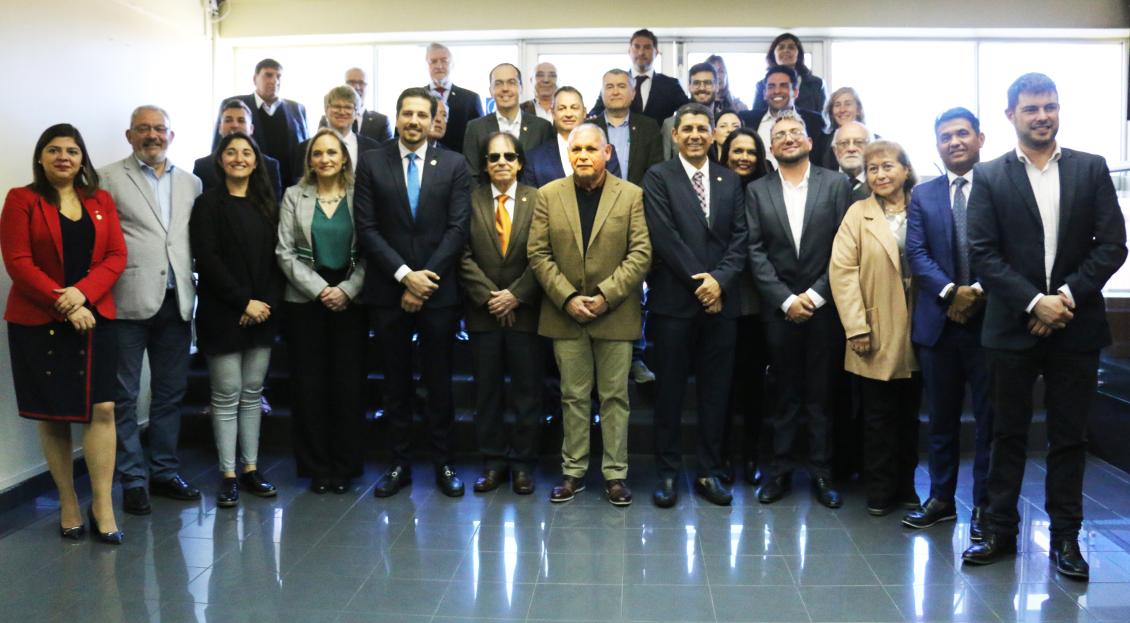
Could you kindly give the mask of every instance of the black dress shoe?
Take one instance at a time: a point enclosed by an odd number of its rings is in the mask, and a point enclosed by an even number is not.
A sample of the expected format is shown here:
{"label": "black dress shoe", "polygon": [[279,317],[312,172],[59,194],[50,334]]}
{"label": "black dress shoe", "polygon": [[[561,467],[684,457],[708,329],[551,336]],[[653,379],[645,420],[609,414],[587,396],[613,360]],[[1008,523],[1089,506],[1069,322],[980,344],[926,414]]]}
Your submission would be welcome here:
{"label": "black dress shoe", "polygon": [[576,494],[585,490],[585,484],[581,479],[569,476],[564,476],[561,483],[551,490],[550,501],[553,503],[561,503],[570,501],[574,499]]}
{"label": "black dress shoe", "polygon": [[1089,580],[1089,565],[1081,554],[1077,540],[1058,540],[1052,542],[1049,556],[1060,574],[1074,579]]}
{"label": "black dress shoe", "polygon": [[962,553],[962,562],[977,565],[985,565],[994,563],[1009,556],[1015,555],[1017,551],[1016,541],[1015,537],[1004,537],[986,533],[982,541],[973,544]]}
{"label": "black dress shoe", "polygon": [[86,530],[85,525],[81,524],[75,527],[65,528],[60,526],[60,537],[66,539],[78,541],[84,537]]}
{"label": "black dress shoe", "polygon": [[473,491],[483,493],[495,490],[503,482],[507,481],[508,473],[504,470],[490,469],[486,469],[476,481],[473,485]]}
{"label": "black dress shoe", "polygon": [[399,490],[411,484],[411,474],[408,467],[397,465],[385,472],[378,480],[375,487],[374,492],[374,497],[388,497],[396,494]]}
{"label": "black dress shoe", "polygon": [[329,491],[330,484],[328,479],[324,478],[313,478],[310,487],[310,491],[316,494],[322,495]]}
{"label": "black dress shoe", "polygon": [[217,506],[225,508],[230,508],[238,505],[239,497],[238,479],[234,477],[228,478],[226,477],[221,479],[221,484],[217,496]]}
{"label": "black dress shoe", "polygon": [[341,478],[337,479],[330,479],[329,488],[334,494],[342,495],[348,493],[351,489],[351,480],[348,478]]}
{"label": "black dress shoe", "polygon": [[763,504],[770,504],[779,500],[789,493],[791,489],[791,476],[785,475],[769,478],[761,487],[758,492],[758,501]]}
{"label": "black dress shoe", "polygon": [[138,515],[149,515],[152,511],[148,493],[143,486],[127,488],[123,492],[123,511],[129,514]]}
{"label": "black dress shoe", "polygon": [[91,525],[95,538],[100,542],[113,545],[121,545],[124,540],[124,533],[119,530],[112,532],[105,532],[101,531],[94,516],[92,506],[88,508],[88,519]]}
{"label": "black dress shoe", "polygon": [[512,489],[515,494],[522,495],[528,495],[533,493],[535,489],[535,484],[532,472],[522,470],[514,471],[512,482]]}
{"label": "black dress shoe", "polygon": [[878,517],[881,516],[885,516],[895,511],[898,506],[897,504],[889,500],[869,500],[867,504],[867,511],[870,515]]}
{"label": "black dress shoe", "polygon": [[759,484],[763,476],[762,472],[758,467],[756,461],[746,461],[744,468],[744,477],[747,483],[752,486],[755,486]]}
{"label": "black dress shoe", "polygon": [[192,501],[199,500],[201,496],[200,490],[189,484],[180,475],[174,475],[172,478],[161,481],[152,481],[150,484],[150,494],[156,496],[166,497],[171,499],[183,501]]}
{"label": "black dress shoe", "polygon": [[695,478],[694,485],[695,492],[709,502],[719,506],[727,506],[731,504],[732,500],[732,495],[720,481],[717,477],[708,477],[704,478]]}
{"label": "black dress shoe", "polygon": [[835,509],[842,507],[842,498],[840,494],[832,485],[829,479],[823,476],[818,476],[813,478],[811,484],[813,493],[819,503],[828,508]]}
{"label": "black dress shoe", "polygon": [[239,475],[239,486],[253,495],[260,497],[273,497],[277,495],[277,488],[271,483],[263,478],[259,470],[250,470]]}
{"label": "black dress shoe", "polygon": [[464,495],[464,487],[463,482],[459,478],[453,468],[447,465],[442,465],[436,469],[436,485],[445,496],[452,497],[460,497]]}
{"label": "black dress shoe", "polygon": [[970,531],[970,539],[974,542],[979,542],[983,540],[985,534],[984,523],[984,508],[980,507],[974,507],[971,514]]}
{"label": "black dress shoe", "polygon": [[668,508],[672,507],[677,503],[678,497],[673,478],[663,478],[658,481],[655,491],[653,493],[653,502],[657,507],[664,508]]}
{"label": "black dress shoe", "polygon": [[931,497],[924,506],[909,513],[902,518],[902,524],[908,528],[922,529],[930,527],[940,522],[956,520],[956,510],[953,503],[946,503]]}

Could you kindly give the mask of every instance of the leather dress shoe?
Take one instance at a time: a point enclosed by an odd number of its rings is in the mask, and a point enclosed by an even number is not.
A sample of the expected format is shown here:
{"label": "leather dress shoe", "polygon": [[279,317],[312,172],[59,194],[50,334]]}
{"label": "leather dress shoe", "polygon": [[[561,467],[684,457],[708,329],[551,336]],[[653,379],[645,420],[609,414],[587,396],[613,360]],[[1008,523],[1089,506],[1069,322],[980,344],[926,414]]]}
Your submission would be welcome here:
{"label": "leather dress shoe", "polygon": [[123,511],[129,514],[138,515],[147,515],[151,513],[152,509],[150,503],[149,495],[144,486],[127,488],[123,492]]}
{"label": "leather dress shoe", "polygon": [[758,485],[762,479],[763,475],[762,471],[758,467],[756,461],[747,461],[744,466],[744,476],[747,483],[752,486]]}
{"label": "leather dress shoe", "polygon": [[277,490],[276,486],[264,479],[259,470],[252,470],[241,473],[238,479],[240,487],[253,495],[260,497],[273,497],[277,495]]}
{"label": "leather dress shoe", "polygon": [[180,475],[174,475],[172,478],[160,481],[151,481],[149,489],[151,495],[164,497],[181,501],[192,501],[199,500],[201,496],[200,490],[186,482]]}
{"label": "leather dress shoe", "polygon": [[723,485],[717,477],[707,477],[703,478],[695,478],[694,485],[695,492],[709,502],[719,506],[729,506],[732,501],[732,495],[728,489]]}
{"label": "leather dress shoe", "polygon": [[842,498],[840,494],[832,485],[828,477],[818,476],[812,479],[811,485],[813,494],[819,503],[828,508],[835,509],[842,507]]}
{"label": "leather dress shoe", "polygon": [[331,479],[329,485],[329,489],[335,494],[341,495],[350,492],[352,484],[350,478],[340,478],[338,479]]}
{"label": "leather dress shoe", "polygon": [[436,485],[445,496],[452,497],[460,497],[464,495],[464,485],[457,475],[453,468],[447,465],[442,465],[436,469]]}
{"label": "leather dress shoe", "polygon": [[970,531],[970,537],[971,541],[976,542],[983,540],[985,534],[984,521],[984,507],[974,507],[971,514]]}
{"label": "leather dress shoe", "polygon": [[550,501],[554,503],[561,503],[573,500],[576,494],[585,490],[585,485],[581,479],[570,476],[564,476],[562,482],[553,488],[550,495]]}
{"label": "leather dress shoe", "polygon": [[873,502],[868,502],[866,511],[871,515],[879,517],[888,515],[896,510],[897,506],[896,504],[888,502],[883,503]]}
{"label": "leather dress shoe", "polygon": [[473,483],[473,491],[483,493],[495,490],[501,483],[506,481],[508,476],[506,470],[486,469],[478,479]]}
{"label": "leather dress shoe", "polygon": [[621,479],[611,479],[605,481],[605,494],[608,500],[612,505],[619,506],[627,506],[631,504],[632,500],[632,493],[625,480]]}
{"label": "leather dress shoe", "polygon": [[124,533],[119,530],[111,532],[105,532],[101,531],[94,516],[92,506],[88,508],[88,519],[91,525],[95,538],[102,543],[114,545],[121,545],[124,540]]}
{"label": "leather dress shoe", "polygon": [[1015,555],[1017,551],[1016,541],[1015,537],[1004,537],[993,534],[987,533],[981,542],[974,543],[962,553],[962,562],[977,565],[985,565],[994,563],[1006,557]]}
{"label": "leather dress shoe", "polygon": [[675,487],[674,478],[663,478],[658,481],[655,491],[653,493],[653,503],[660,508],[668,508],[672,507],[677,503],[678,497]]}
{"label": "leather dress shoe", "polygon": [[907,527],[917,529],[922,529],[930,527],[940,522],[956,520],[956,510],[953,503],[946,503],[931,497],[924,506],[906,514],[902,520],[902,524]]}
{"label": "leather dress shoe", "polygon": [[1055,566],[1057,572],[1070,578],[1084,580],[1089,580],[1089,565],[1081,554],[1077,540],[1056,540],[1052,542],[1049,556]]}
{"label": "leather dress shoe", "polygon": [[239,490],[237,478],[232,477],[230,478],[222,478],[221,484],[217,496],[217,506],[227,508],[238,506],[239,498]]}
{"label": "leather dress shoe", "polygon": [[86,532],[86,528],[84,524],[81,524],[77,526],[68,528],[60,527],[60,537],[66,539],[78,541],[82,539]]}
{"label": "leather dress shoe", "polygon": [[787,475],[783,475],[770,478],[762,485],[758,492],[758,499],[761,504],[770,504],[779,500],[786,496],[791,489],[791,477]]}
{"label": "leather dress shoe", "polygon": [[522,495],[528,495],[533,493],[535,488],[535,484],[533,476],[531,472],[522,470],[518,470],[514,472],[512,480],[512,489],[515,494]]}
{"label": "leather dress shoe", "polygon": [[380,477],[375,485],[374,492],[374,497],[388,497],[394,495],[403,488],[411,484],[411,474],[409,468],[405,466],[398,465],[391,468]]}
{"label": "leather dress shoe", "polygon": [[310,491],[319,495],[327,493],[329,490],[330,484],[328,479],[324,478],[313,478],[310,487]]}

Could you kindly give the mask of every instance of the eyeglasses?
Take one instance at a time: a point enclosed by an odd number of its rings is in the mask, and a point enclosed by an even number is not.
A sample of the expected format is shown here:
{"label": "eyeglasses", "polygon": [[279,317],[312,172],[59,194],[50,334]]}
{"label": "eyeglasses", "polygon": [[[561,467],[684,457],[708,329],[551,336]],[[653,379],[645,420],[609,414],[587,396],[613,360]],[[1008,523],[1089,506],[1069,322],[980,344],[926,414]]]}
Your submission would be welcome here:
{"label": "eyeglasses", "polygon": [[504,153],[488,153],[487,158],[490,163],[497,163],[499,160],[504,158],[508,162],[514,162],[518,159],[518,154],[513,152],[508,152]]}
{"label": "eyeglasses", "polygon": [[859,147],[859,148],[866,147],[869,143],[869,139],[846,139],[835,142],[835,147],[840,148],[846,148],[850,146]]}
{"label": "eyeglasses", "polygon": [[169,131],[168,127],[162,125],[154,126],[143,124],[144,125],[139,125],[132,128],[133,131],[140,134],[147,134],[151,131],[153,131],[160,135],[165,135]]}
{"label": "eyeglasses", "polygon": [[799,128],[795,128],[785,131],[774,132],[771,136],[772,141],[778,141],[783,140],[787,137],[797,139],[801,139],[807,136],[804,130]]}
{"label": "eyeglasses", "polygon": [[329,110],[337,112],[353,112],[357,109],[353,105],[349,104],[334,104],[329,106]]}
{"label": "eyeglasses", "polygon": [[494,88],[500,88],[504,86],[508,86],[514,88],[519,86],[519,80],[511,78],[506,80],[496,80],[492,83]]}

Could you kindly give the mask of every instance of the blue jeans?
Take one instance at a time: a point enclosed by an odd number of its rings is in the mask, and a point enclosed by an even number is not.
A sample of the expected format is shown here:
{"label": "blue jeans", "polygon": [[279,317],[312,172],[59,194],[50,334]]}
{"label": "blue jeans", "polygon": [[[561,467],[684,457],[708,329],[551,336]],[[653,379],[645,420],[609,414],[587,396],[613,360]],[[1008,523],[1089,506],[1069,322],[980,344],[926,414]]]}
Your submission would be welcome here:
{"label": "blue jeans", "polygon": [[[191,323],[181,320],[175,290],[169,289],[161,307],[153,317],[145,320],[119,320],[115,322],[119,350],[115,412],[117,439],[116,471],[123,489],[145,486],[147,474],[152,481],[169,480],[177,475],[179,460],[176,452],[180,426],[180,405],[186,390],[190,355]],[[137,410],[143,356],[147,351],[149,358],[151,399],[149,413],[149,451],[148,462],[140,441]]]}

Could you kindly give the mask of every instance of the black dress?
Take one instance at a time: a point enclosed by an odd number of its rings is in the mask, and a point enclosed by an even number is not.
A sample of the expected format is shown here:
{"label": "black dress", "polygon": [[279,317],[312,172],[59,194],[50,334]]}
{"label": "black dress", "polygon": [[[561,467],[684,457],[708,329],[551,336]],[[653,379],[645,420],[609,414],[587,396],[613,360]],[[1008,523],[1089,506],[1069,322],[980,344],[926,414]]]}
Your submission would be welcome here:
{"label": "black dress", "polygon": [[[112,323],[95,313],[96,327],[86,334],[79,334],[68,321],[32,326],[9,323],[9,345],[19,415],[28,419],[86,423],[91,420],[93,404],[113,401],[116,387],[117,345]],[[63,251],[64,285],[70,286],[84,278],[89,270],[94,244],[94,227],[88,212],[84,208],[78,221],[72,221],[60,214],[59,220]]]}

